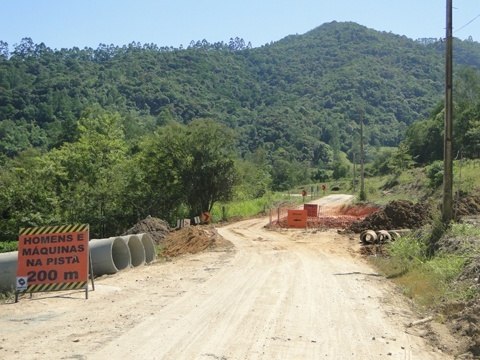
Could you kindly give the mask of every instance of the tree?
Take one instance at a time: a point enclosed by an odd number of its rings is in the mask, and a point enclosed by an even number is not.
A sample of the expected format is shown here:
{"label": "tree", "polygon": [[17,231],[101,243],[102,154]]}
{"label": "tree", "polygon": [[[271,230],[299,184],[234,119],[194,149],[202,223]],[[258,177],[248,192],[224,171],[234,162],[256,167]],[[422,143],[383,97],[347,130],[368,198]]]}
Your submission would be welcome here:
{"label": "tree", "polygon": [[234,160],[234,136],[232,131],[226,127],[212,120],[207,119],[194,121],[188,125],[185,139],[186,159],[186,165],[183,169],[182,179],[185,187],[186,197],[190,211],[190,215],[197,216],[204,211],[210,211],[216,201],[226,201],[231,199],[233,195],[233,190],[237,179]]}
{"label": "tree", "polygon": [[14,50],[12,54],[19,57],[23,59],[24,58],[31,56],[33,56],[35,52],[35,44],[34,44],[32,39],[27,37],[22,39],[20,43],[21,44],[16,44],[14,48]]}
{"label": "tree", "polygon": [[6,59],[5,60],[9,58],[9,48],[8,43],[0,40],[0,58]]}
{"label": "tree", "polygon": [[457,150],[462,151],[464,157],[477,157],[480,150],[479,124],[480,118],[480,102],[479,98],[480,92],[480,72],[473,69],[465,68],[459,71],[455,95],[456,100],[455,134],[455,142]]}
{"label": "tree", "polygon": [[56,225],[62,221],[57,209],[59,199],[57,195],[54,180],[59,170],[50,159],[36,149],[28,149],[13,159],[8,159],[0,169],[0,241],[9,240],[15,240],[21,227]]}
{"label": "tree", "polygon": [[471,121],[471,126],[467,131],[465,135],[465,148],[469,155],[476,158],[480,157],[480,112],[478,118]]}
{"label": "tree", "polygon": [[24,121],[15,123],[14,121],[8,119],[0,122],[0,152],[10,157],[17,155],[22,151],[30,147],[31,145],[29,140],[29,136],[28,132],[27,125]]}
{"label": "tree", "polygon": [[235,199],[252,199],[262,197],[271,187],[272,180],[267,165],[258,164],[247,160],[237,160],[235,166],[238,177],[238,182],[235,188]]}
{"label": "tree", "polygon": [[170,222],[174,221],[176,217],[188,215],[181,212],[186,204],[189,217],[197,216],[206,211],[211,211],[214,203],[231,199],[237,178],[234,157],[234,139],[232,131],[226,127],[211,120],[195,120],[187,126],[173,123],[159,129],[140,144],[140,151],[134,162],[138,164],[136,176],[129,183],[129,193],[134,194],[146,215],[158,216]]}
{"label": "tree", "polygon": [[396,151],[392,155],[389,164],[390,169],[396,174],[394,175],[400,175],[402,171],[406,170],[414,165],[414,162],[411,155],[410,155],[408,146],[404,143],[401,143],[398,147]]}
{"label": "tree", "polygon": [[342,152],[338,152],[335,154],[335,158],[332,166],[333,170],[332,177],[337,180],[341,178],[344,178],[348,176],[350,172],[350,167],[351,169],[350,163],[347,158],[346,154]]}
{"label": "tree", "polygon": [[158,129],[155,133],[145,138],[139,145],[140,149],[133,162],[136,170],[129,178],[128,187],[126,198],[131,198],[130,204],[137,206],[136,212],[140,216],[149,215],[159,217],[172,223],[177,216],[184,216],[179,212],[186,201],[186,192],[183,177],[189,162],[188,148],[186,148],[187,140],[186,126],[178,124],[171,124]]}
{"label": "tree", "polygon": [[51,151],[48,156],[59,168],[55,178],[55,187],[60,198],[59,209],[62,219],[68,223],[89,223],[92,236],[104,236],[117,234],[125,229],[125,224],[119,223],[123,213],[128,211],[120,206],[125,187],[125,176],[123,164],[127,157],[127,148],[121,123],[121,117],[117,114],[94,110],[88,110],[78,122],[79,140],[73,143],[65,143],[61,148]]}
{"label": "tree", "polygon": [[307,166],[295,160],[293,156],[289,152],[282,148],[278,148],[273,155],[271,170],[272,182],[272,190],[279,191],[289,190],[299,184],[305,184],[310,180],[307,171]]}
{"label": "tree", "polygon": [[411,125],[407,132],[406,139],[405,141],[409,149],[413,159],[418,163],[423,164],[442,159],[443,155],[443,109],[439,109],[432,117],[426,120],[419,121]]}

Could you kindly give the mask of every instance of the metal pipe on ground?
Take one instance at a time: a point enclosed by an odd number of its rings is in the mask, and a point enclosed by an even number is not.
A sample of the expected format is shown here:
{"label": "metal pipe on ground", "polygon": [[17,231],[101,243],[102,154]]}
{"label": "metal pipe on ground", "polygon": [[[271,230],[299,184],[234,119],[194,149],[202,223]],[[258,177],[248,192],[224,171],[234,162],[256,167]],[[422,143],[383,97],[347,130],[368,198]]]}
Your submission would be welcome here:
{"label": "metal pipe on ground", "polygon": [[145,249],[140,238],[136,235],[127,235],[119,237],[128,245],[130,251],[131,257],[131,266],[136,267],[145,264]]}
{"label": "metal pipe on ground", "polygon": [[145,253],[145,261],[147,264],[155,260],[156,256],[156,252],[154,242],[151,236],[147,233],[144,233],[140,234],[136,234],[136,235],[141,241],[144,247]]}
{"label": "metal pipe on ground", "polygon": [[101,239],[92,239],[89,243],[93,271],[94,275],[99,276],[106,274],[114,274],[120,270],[124,269],[130,266],[131,262],[131,257],[129,248],[125,241],[117,236],[113,238]]}
{"label": "metal pipe on ground", "polygon": [[16,275],[17,269],[18,251],[12,251],[14,252],[0,253],[0,291],[14,291],[16,286]]}

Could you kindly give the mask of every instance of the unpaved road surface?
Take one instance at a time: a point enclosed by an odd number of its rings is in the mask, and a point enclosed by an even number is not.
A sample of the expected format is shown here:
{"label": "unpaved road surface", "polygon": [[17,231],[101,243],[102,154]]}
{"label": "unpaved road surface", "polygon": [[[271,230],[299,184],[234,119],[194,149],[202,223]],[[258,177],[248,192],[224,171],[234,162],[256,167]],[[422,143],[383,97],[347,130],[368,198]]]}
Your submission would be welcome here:
{"label": "unpaved road surface", "polygon": [[[302,230],[271,231],[264,229],[266,219],[251,219],[219,228],[218,232],[233,243],[232,247],[179,258],[172,261],[128,270],[96,281],[96,290],[90,292],[88,301],[82,292],[43,293],[23,298],[16,304],[7,303],[0,306],[0,359],[237,359],[452,359],[427,344],[417,329],[404,326],[418,319],[408,308],[389,282],[377,274],[356,254],[357,242],[332,231],[319,232]],[[323,201],[343,202],[346,198],[336,196]]]}

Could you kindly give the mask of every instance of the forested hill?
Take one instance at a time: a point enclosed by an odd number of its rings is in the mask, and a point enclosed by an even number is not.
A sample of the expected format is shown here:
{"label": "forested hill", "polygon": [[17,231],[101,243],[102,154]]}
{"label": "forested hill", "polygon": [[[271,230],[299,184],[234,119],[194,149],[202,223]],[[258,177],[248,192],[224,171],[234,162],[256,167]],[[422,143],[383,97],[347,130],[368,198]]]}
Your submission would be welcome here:
{"label": "forested hill", "polygon": [[[294,35],[258,48],[251,48],[241,39],[233,39],[228,43],[192,42],[186,49],[160,48],[153,44],[132,43],[124,46],[101,45],[97,48],[53,50],[28,38],[11,48],[0,41],[0,152],[12,156],[31,145],[50,148],[76,138],[76,122],[82,112],[94,106],[122,113],[128,137],[135,138],[153,130],[157,126],[173,121],[187,123],[196,118],[209,118],[226,124],[238,133],[240,153],[245,154],[263,147],[269,154],[286,153],[298,161],[307,161],[314,166],[321,162],[328,144],[335,150],[348,150],[356,133],[360,113],[364,117],[369,141],[372,145],[396,145],[403,137],[408,124],[427,116],[442,99],[443,85],[443,45],[440,41],[423,43],[389,33],[378,32],[356,24],[332,22],[321,26],[303,35]],[[455,45],[461,50],[458,62],[479,68],[480,43],[455,41]]]}

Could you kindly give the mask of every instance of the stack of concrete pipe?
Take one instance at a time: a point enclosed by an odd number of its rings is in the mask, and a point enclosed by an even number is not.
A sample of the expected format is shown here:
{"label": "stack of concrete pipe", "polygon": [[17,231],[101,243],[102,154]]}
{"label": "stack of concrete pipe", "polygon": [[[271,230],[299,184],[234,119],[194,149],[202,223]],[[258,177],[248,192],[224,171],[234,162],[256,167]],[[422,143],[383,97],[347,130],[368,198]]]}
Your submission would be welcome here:
{"label": "stack of concrete pipe", "polygon": [[18,256],[18,251],[12,251],[14,252],[0,253],[0,291],[11,291],[15,289],[16,283],[17,262]]}
{"label": "stack of concrete pipe", "polygon": [[155,260],[156,256],[156,252],[153,239],[152,239],[150,235],[146,233],[141,233],[143,234],[137,234],[137,235],[142,243],[145,250],[145,261],[147,264]]}
{"label": "stack of concrete pipe", "polygon": [[363,244],[379,244],[388,242],[393,241],[410,232],[407,228],[403,230],[380,230],[376,231],[372,230],[367,230],[363,231],[360,235],[360,239]]}
{"label": "stack of concrete pipe", "polygon": [[[142,234],[130,235],[100,239],[91,239],[89,246],[93,272],[94,276],[99,276],[107,274],[114,274],[119,271],[131,267],[136,267],[141,265],[150,263],[155,260],[156,256],[154,242],[149,234]],[[13,252],[0,253],[0,291],[10,291],[15,289],[18,254],[18,250]]]}
{"label": "stack of concrete pipe", "polygon": [[155,258],[155,248],[151,237],[146,234],[130,235],[116,237],[112,237],[104,239],[92,239],[90,242],[90,250],[93,272],[95,276],[107,274],[114,274],[119,271],[129,267],[135,267],[152,262]]}

